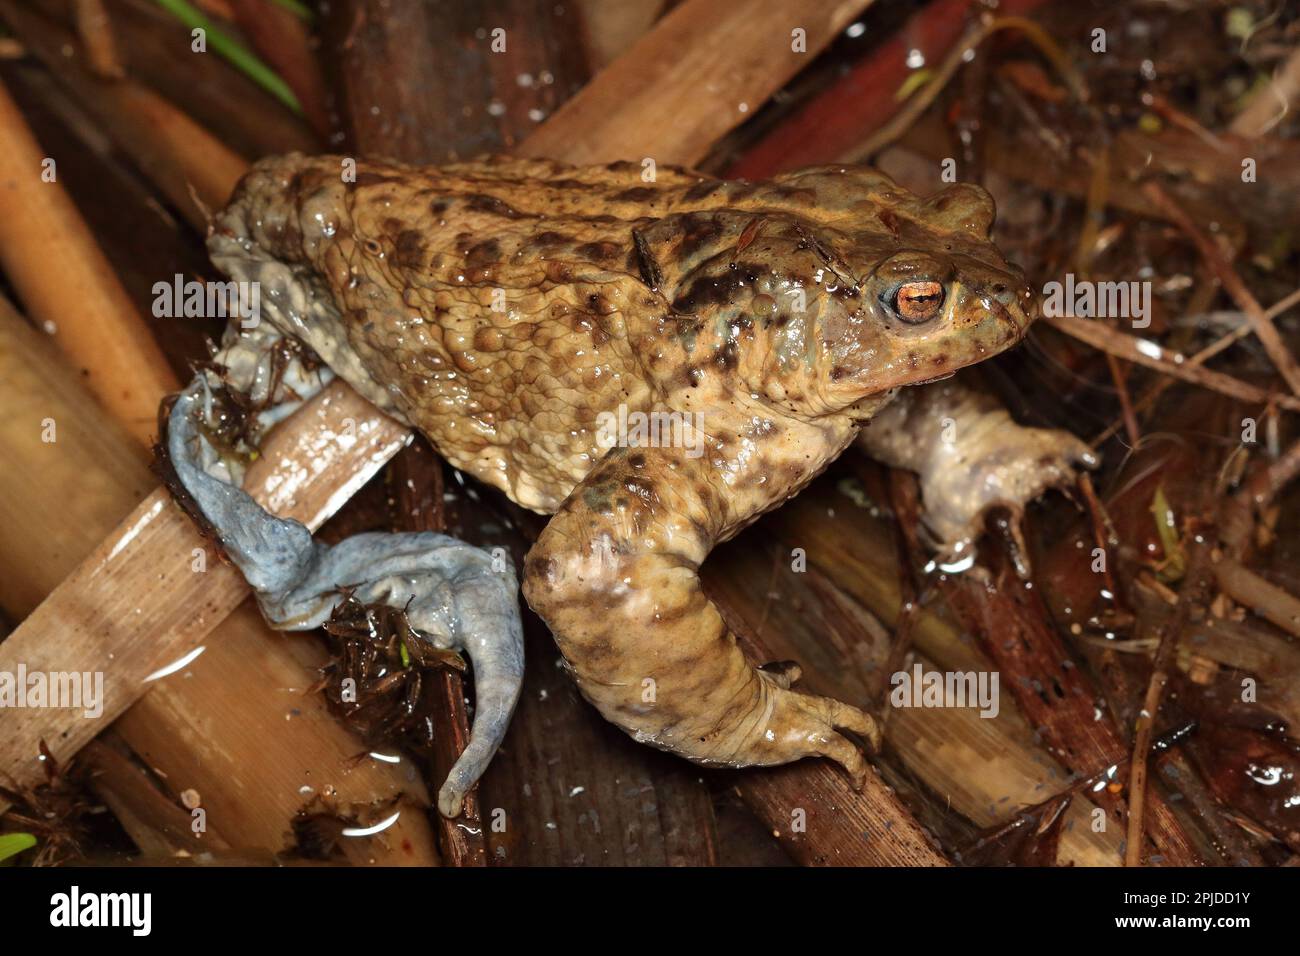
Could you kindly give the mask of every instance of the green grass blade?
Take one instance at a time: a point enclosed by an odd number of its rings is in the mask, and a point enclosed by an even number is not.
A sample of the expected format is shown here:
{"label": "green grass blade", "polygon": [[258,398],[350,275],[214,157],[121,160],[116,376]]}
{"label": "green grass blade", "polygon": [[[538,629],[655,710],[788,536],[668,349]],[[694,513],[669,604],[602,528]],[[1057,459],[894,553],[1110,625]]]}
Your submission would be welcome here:
{"label": "green grass blade", "polygon": [[183,22],[191,29],[203,29],[211,49],[217,53],[300,116],[303,112],[297,98],[283,79],[236,39],[215,26],[196,8],[186,0],[155,0],[159,5]]}
{"label": "green grass blade", "polygon": [[34,835],[26,833],[12,833],[0,835],[0,863],[25,851],[33,847],[38,843]]}
{"label": "green grass blade", "polygon": [[315,16],[313,11],[298,0],[272,0],[275,4],[288,10],[304,21],[310,23],[314,21]]}

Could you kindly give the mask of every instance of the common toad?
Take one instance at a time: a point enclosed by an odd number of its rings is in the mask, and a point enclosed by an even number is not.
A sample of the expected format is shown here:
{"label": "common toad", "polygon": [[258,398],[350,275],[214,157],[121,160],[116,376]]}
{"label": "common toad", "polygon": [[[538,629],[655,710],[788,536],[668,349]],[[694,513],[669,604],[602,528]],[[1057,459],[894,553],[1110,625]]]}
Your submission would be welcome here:
{"label": "common toad", "polygon": [[877,724],[856,706],[790,690],[791,672],[753,668],[700,586],[697,570],[712,548],[794,495],[860,435],[867,452],[921,473],[928,528],[947,553],[969,546],[985,508],[998,501],[1016,508],[1092,459],[1085,446],[1064,432],[1025,429],[954,381],[914,389],[1012,347],[1025,334],[1037,307],[1023,276],[992,245],[993,203],[977,186],[953,185],[921,200],[870,168],[832,165],[783,174],[768,182],[724,181],[661,165],[649,179],[638,164],[577,168],[548,161],[504,158],[428,168],[294,155],[259,162],[215,221],[208,245],[215,264],[236,280],[260,282],[263,314],[278,330],[309,345],[333,371],[384,410],[423,432],[448,461],[527,508],[554,515],[526,558],[522,593],[549,626],[580,691],[606,718],[643,742],[713,766],[773,765],[816,754],[836,759],[860,784],[868,766],[843,729],[878,744]]}

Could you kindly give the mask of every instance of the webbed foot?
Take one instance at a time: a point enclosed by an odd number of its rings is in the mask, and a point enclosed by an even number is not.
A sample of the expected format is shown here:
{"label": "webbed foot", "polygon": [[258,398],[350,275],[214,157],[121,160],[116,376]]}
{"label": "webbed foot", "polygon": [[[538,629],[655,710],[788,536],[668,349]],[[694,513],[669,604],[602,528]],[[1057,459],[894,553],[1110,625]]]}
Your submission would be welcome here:
{"label": "webbed foot", "polygon": [[737,767],[775,765],[810,756],[823,756],[835,761],[846,770],[856,790],[863,786],[869,766],[858,746],[840,732],[846,730],[860,735],[877,754],[882,744],[882,731],[870,714],[835,699],[800,693],[786,688],[779,680],[760,670],[757,674],[766,686],[757,713],[742,716],[731,726],[718,729],[719,754],[725,753],[724,764]]}

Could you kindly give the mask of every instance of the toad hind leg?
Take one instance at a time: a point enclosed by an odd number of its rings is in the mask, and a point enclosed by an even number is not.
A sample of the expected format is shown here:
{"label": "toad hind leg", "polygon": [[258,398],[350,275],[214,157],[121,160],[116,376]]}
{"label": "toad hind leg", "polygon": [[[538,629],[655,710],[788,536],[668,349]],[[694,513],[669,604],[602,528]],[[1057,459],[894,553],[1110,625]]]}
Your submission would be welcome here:
{"label": "toad hind leg", "polygon": [[[302,523],[272,516],[236,485],[239,470],[216,460],[214,451],[200,432],[200,422],[211,405],[212,372],[201,372],[173,405],[168,424],[168,454],[176,475],[256,594],[262,611],[273,627],[284,630],[307,630],[322,625],[343,597],[339,588],[348,586],[359,601],[403,608],[414,630],[439,648],[465,651],[473,666],[476,709],[468,742],[438,794],[438,810],[448,818],[460,815],[464,795],[478,781],[503,739],[520,692],[523,673],[523,640],[515,575],[510,564],[446,535],[432,533],[360,534],[332,546],[316,542]],[[248,336],[232,341],[216,358],[228,368],[249,368],[247,350],[266,346]],[[299,385],[295,396],[302,400],[312,388]]]}
{"label": "toad hind leg", "polygon": [[683,456],[678,449],[613,449],[576,489],[550,521],[525,561],[524,594],[531,607],[548,623],[583,695],[609,720],[638,740],[706,765],[745,766],[782,764],[808,756],[826,756],[840,763],[860,787],[868,766],[858,748],[837,730],[851,730],[878,747],[879,731],[871,716],[845,703],[788,690],[790,669],[771,674],[750,665],[718,611],[702,591],[697,570],[720,535],[719,497],[707,486],[706,464]]}

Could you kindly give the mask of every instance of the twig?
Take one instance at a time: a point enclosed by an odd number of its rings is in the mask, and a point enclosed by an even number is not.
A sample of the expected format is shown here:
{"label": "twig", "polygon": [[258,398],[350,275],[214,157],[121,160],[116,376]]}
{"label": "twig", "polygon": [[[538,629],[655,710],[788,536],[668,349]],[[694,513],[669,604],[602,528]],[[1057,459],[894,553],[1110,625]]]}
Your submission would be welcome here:
{"label": "twig", "polygon": [[1290,446],[1284,454],[1267,468],[1249,477],[1242,488],[1224,502],[1220,509],[1219,523],[1220,539],[1224,555],[1239,562],[1247,552],[1253,537],[1256,516],[1267,509],[1281,490],[1300,475],[1300,440]]}
{"label": "twig", "polygon": [[819,0],[782,0],[779,21],[805,29],[807,53],[792,51],[788,26],[778,43],[769,0],[690,0],[674,7],[656,26],[556,112],[551,121],[532,134],[517,151],[524,156],[562,157],[577,164],[652,157],[657,163],[697,164],[711,147],[805,66],[809,57],[832,42],[872,0],[853,0],[829,5]]}
{"label": "twig", "polygon": [[1240,833],[1235,826],[1227,825],[1220,817],[1219,807],[1196,771],[1181,752],[1175,751],[1157,768],[1168,784],[1186,797],[1188,803],[1197,813],[1230,865],[1243,865],[1262,866],[1263,862],[1258,852]]}
{"label": "twig", "polygon": [[1267,508],[1285,486],[1300,476],[1300,440],[1290,446],[1286,452],[1268,468],[1263,481],[1259,487],[1249,486],[1246,491],[1250,496],[1255,507],[1259,509]]}
{"label": "twig", "polygon": [[[1254,331],[1253,326],[1248,322],[1244,322],[1241,326],[1212,343],[1189,358],[1186,364],[1190,366],[1201,366]],[[1137,414],[1147,410],[1172,383],[1167,379],[1161,379],[1153,384],[1135,404],[1134,409]],[[1270,321],[1300,303],[1300,289],[1297,289],[1266,310],[1265,317]],[[1091,447],[1096,447],[1107,440],[1121,428],[1123,423],[1114,423],[1090,442]]]}
{"label": "twig", "polygon": [[1148,340],[1140,339],[1096,321],[1072,316],[1046,316],[1044,320],[1059,330],[1105,352],[1242,401],[1263,404],[1275,403],[1291,411],[1300,411],[1300,400],[1294,396],[1273,394],[1231,376],[1194,365],[1180,353],[1170,351]]}
{"label": "twig", "polygon": [[1129,439],[1130,447],[1134,447],[1141,441],[1141,433],[1126,381],[1126,377],[1117,357],[1108,352],[1106,358],[1109,369],[1121,406],[1122,420]]}
{"label": "twig", "polygon": [[1112,525],[1109,515],[1097,495],[1090,476],[1085,473],[1079,476],[1078,486],[1088,512],[1096,546],[1102,549],[1106,558],[1103,562],[1103,578],[1114,603],[1119,604],[1122,596],[1112,570],[1110,557],[1111,545],[1119,540]]}
{"label": "twig", "polygon": [[[395,458],[390,468],[390,494],[396,501],[396,530],[446,532],[441,461],[426,443],[414,442]],[[432,769],[429,775],[433,788],[440,785],[468,743],[470,723],[466,705],[466,686],[461,674],[450,668],[441,668],[427,675],[427,690],[437,723],[431,748]],[[462,815],[454,821],[438,816],[435,822],[444,863],[453,866],[487,866],[487,854],[481,810],[480,786],[476,783],[465,795]]]}
{"label": "twig", "polygon": [[1230,558],[1224,557],[1213,566],[1218,585],[1227,595],[1239,604],[1249,608],[1275,625],[1295,636],[1300,636],[1300,599],[1256,574]]}
{"label": "twig", "polygon": [[[190,53],[194,41],[191,29],[151,0],[105,0],[112,14],[115,36],[132,80],[156,90],[236,153],[249,158],[292,151],[319,152],[324,142],[304,121],[292,115],[280,102],[220,56]],[[36,18],[48,30],[61,31],[60,19],[54,13],[59,4],[43,0],[37,4],[22,4],[27,19]],[[224,11],[205,9],[217,23],[233,21],[234,13],[223,0]],[[17,34],[30,44],[24,30],[11,23]],[[61,59],[66,53],[66,44],[55,44]]]}
{"label": "twig", "polygon": [[900,611],[894,630],[894,639],[885,664],[876,675],[877,685],[874,689],[873,701],[883,726],[894,709],[887,706],[891,675],[899,672],[912,648],[916,620],[920,612],[920,590],[917,579],[918,557],[922,552],[917,529],[919,525],[919,488],[916,476],[900,469],[891,469],[888,478],[890,495],[896,518],[895,546],[898,557],[900,597]]}
{"label": "twig", "polygon": [[[239,178],[247,169],[247,162],[161,95],[131,77],[110,83],[99,80],[68,50],[76,50],[71,34],[11,0],[0,0],[0,13],[28,45],[30,50],[91,114],[106,133],[200,234],[206,233],[208,222],[204,206],[217,209],[224,205]],[[154,416],[156,407],[150,411],[150,424]]]}
{"label": "twig", "polygon": [[120,79],[125,73],[103,0],[74,0],[74,15],[77,32],[87,53],[87,60],[92,70],[100,77],[110,79]]}
{"label": "twig", "polygon": [[1087,95],[1081,78],[1055,42],[1037,23],[1020,16],[1003,16],[976,26],[955,46],[950,50],[931,81],[908,101],[905,107],[867,139],[841,155],[840,161],[855,162],[868,159],[901,137],[930,106],[950,81],[970,53],[996,32],[1009,29],[1023,33],[1052,61],[1078,99],[1086,101]]}
{"label": "twig", "polygon": [[1159,94],[1148,94],[1143,97],[1143,102],[1150,106],[1155,113],[1171,124],[1189,132],[1195,136],[1202,142],[1219,152],[1225,152],[1228,148],[1224,141],[1187,114],[1173,106],[1166,97]]}
{"label": "twig", "polygon": [[[919,51],[928,60],[938,61],[954,44],[960,43],[968,26],[964,15],[970,6],[965,0],[940,0],[923,4],[889,36],[884,37],[846,71],[746,149],[725,171],[728,178],[764,179],[780,171],[831,161],[849,154],[853,148],[903,107],[896,95],[917,72],[909,63],[911,51]],[[1046,0],[1003,0],[998,5],[1000,13],[1025,15],[1045,4]]]}
{"label": "twig", "polygon": [[1131,765],[1129,809],[1125,854],[1125,866],[1141,866],[1147,786],[1147,764],[1156,717],[1181,636],[1188,622],[1193,605],[1200,602],[1208,575],[1208,548],[1204,542],[1193,542],[1188,574],[1179,595],[1179,602],[1172,616],[1160,629],[1159,643],[1153,661],[1153,668],[1137,723]]}
{"label": "twig", "polygon": [[[1107,203],[1111,173],[1111,151],[1108,143],[1103,140],[1092,166],[1083,224],[1076,244],[1075,267],[1081,279],[1086,279],[1091,270],[1093,251],[1096,246]],[[1127,371],[1114,354],[1106,353],[1107,365],[1121,405],[1122,419],[1128,436],[1130,447],[1136,447],[1142,438],[1127,383]]]}
{"label": "twig", "polygon": [[132,761],[113,730],[109,729],[96,740],[90,742],[80,756],[93,771],[91,786],[113,813],[141,852],[145,856],[173,857],[185,854],[231,849],[228,843],[213,824],[200,835],[192,830],[193,821],[189,813],[159,788],[145,769]]}
{"label": "twig", "polygon": [[[1203,364],[1229,347],[1252,333],[1254,329],[1250,322],[1246,321],[1239,327],[1195,354],[1189,361],[1195,364]],[[1300,289],[1297,289],[1264,311],[1264,317],[1270,322],[1296,305],[1300,303]]]}
{"label": "twig", "polygon": [[106,408],[146,444],[155,428],[158,400],[178,387],[163,354],[58,178],[58,167],[40,147],[4,86],[0,83],[0,156],[4,156],[8,171],[0,180],[0,267],[14,285],[30,317],[47,330],[78,369],[85,371],[85,383]]}
{"label": "twig", "polygon": [[1142,191],[1158,209],[1184,232],[1194,243],[1205,262],[1218,277],[1225,289],[1250,321],[1258,338],[1277,369],[1294,393],[1300,393],[1300,367],[1260,305],[1216,243],[1192,222],[1190,218],[1156,181],[1143,183]]}
{"label": "twig", "polygon": [[1300,96],[1300,49],[1296,49],[1265,88],[1261,89],[1232,121],[1229,130],[1236,135],[1251,138],[1262,136],[1277,125],[1290,112],[1293,100]]}

